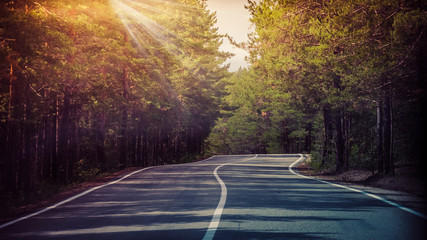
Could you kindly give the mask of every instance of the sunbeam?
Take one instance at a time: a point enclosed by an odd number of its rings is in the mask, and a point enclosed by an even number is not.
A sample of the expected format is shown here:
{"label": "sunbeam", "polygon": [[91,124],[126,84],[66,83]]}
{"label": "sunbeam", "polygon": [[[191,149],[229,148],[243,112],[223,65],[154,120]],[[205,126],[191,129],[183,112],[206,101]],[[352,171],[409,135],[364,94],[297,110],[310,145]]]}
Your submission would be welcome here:
{"label": "sunbeam", "polygon": [[[137,2],[133,1],[111,0],[111,2],[116,12],[119,17],[137,46],[140,47],[146,47],[147,38],[143,35],[147,34],[150,35],[153,39],[159,43],[164,46],[170,45],[171,43],[170,37],[168,38],[172,34],[162,26],[150,18],[143,14],[134,7]],[[138,6],[150,7],[147,4],[143,4]]]}
{"label": "sunbeam", "polygon": [[129,34],[138,48],[142,53],[146,53],[146,49],[151,46],[150,41],[155,41],[171,53],[180,54],[184,53],[177,46],[180,41],[179,37],[166,27],[160,24],[154,19],[153,15],[160,14],[170,17],[173,13],[169,12],[173,9],[181,11],[184,9],[190,13],[193,10],[201,8],[199,7],[179,4],[168,1],[160,1],[156,0],[146,1],[124,0],[110,0],[112,6]]}

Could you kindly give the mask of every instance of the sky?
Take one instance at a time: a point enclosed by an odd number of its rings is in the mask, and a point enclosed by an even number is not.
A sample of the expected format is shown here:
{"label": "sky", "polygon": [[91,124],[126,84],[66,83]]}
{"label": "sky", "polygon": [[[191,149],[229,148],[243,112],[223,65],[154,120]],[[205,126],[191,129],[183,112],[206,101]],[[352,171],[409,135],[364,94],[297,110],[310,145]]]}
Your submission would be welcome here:
{"label": "sky", "polygon": [[[249,40],[247,35],[250,31],[251,25],[249,21],[250,15],[249,11],[244,8],[244,6],[247,2],[247,0],[208,0],[208,9],[213,12],[216,12],[217,18],[217,24],[218,30],[220,34],[224,34],[228,33],[236,42],[241,42]],[[228,39],[224,39],[223,45],[219,50],[230,52],[236,54],[226,63],[230,63],[229,71],[237,71],[240,67],[244,68],[248,66],[248,63],[244,60],[248,53],[244,50],[237,48],[233,46],[229,43]]]}

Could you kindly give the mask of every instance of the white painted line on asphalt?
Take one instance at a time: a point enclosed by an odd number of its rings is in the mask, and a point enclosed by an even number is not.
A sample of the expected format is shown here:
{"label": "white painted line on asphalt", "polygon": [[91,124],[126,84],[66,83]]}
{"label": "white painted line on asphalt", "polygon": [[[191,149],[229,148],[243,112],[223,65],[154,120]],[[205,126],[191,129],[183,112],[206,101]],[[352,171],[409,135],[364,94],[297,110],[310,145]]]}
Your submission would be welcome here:
{"label": "white painted line on asphalt", "polygon": [[[217,172],[221,167],[228,165],[233,165],[233,163],[227,163],[219,166],[214,169],[213,174],[219,183],[221,187],[221,195],[220,200],[214,213],[211,221],[206,233],[205,234],[202,240],[212,240],[214,236],[219,225],[222,213],[223,212],[226,201],[227,195],[227,189],[225,184],[219,176]],[[251,160],[257,157],[259,155],[255,155],[254,157],[237,162],[237,163]]]}
{"label": "white painted line on asphalt", "polygon": [[396,203],[386,199],[380,196],[370,193],[354,188],[326,181],[303,175],[300,174],[295,172],[292,168],[297,164],[304,160],[304,157],[300,153],[300,158],[289,166],[289,171],[294,174],[304,178],[315,180],[319,182],[320,182],[342,188],[352,191],[357,192],[376,199],[395,207],[396,207],[402,210],[410,213],[425,219],[427,219],[427,216],[423,214],[409,208],[400,205]]}
{"label": "white painted line on asphalt", "polygon": [[208,161],[216,157],[216,155],[212,156],[208,158],[203,160],[197,161],[191,163],[187,163],[187,165],[194,164],[202,163],[203,162]]}
{"label": "white painted line on asphalt", "polygon": [[287,167],[286,167],[278,165],[273,165],[257,164],[244,164],[235,163],[231,164],[228,165],[232,165],[235,166],[252,167],[258,167],[275,168],[289,168]]}
{"label": "white painted line on asphalt", "polygon": [[227,194],[227,189],[225,184],[219,176],[218,177],[217,170],[221,167],[225,165],[226,164],[216,167],[213,173],[215,177],[219,183],[221,187],[221,195],[220,200],[214,213],[211,221],[207,231],[204,236],[203,240],[212,240],[218,227],[223,210],[226,202]]}
{"label": "white painted line on asphalt", "polygon": [[45,208],[37,212],[28,215],[17,219],[6,223],[1,225],[0,224],[0,229],[4,228],[8,226],[24,220],[30,218],[48,211],[64,204],[74,200],[96,190],[110,185],[115,184],[133,175],[138,173],[149,169],[153,167],[148,167],[133,172],[128,174],[125,176],[117,180],[92,188],[74,196],[55,204]]}

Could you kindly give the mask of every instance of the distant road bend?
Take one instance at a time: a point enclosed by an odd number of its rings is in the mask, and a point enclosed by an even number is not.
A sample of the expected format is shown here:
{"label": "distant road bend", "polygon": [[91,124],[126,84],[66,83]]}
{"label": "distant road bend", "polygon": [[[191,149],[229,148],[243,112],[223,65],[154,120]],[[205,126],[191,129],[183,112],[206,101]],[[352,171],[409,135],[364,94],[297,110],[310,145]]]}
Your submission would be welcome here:
{"label": "distant road bend", "polygon": [[324,182],[306,178],[295,173],[290,166],[301,159],[301,155],[236,155],[234,156],[216,156],[204,161],[189,164],[160,166],[144,169],[129,175],[118,181],[98,187],[19,220],[0,226],[0,239],[79,239],[187,239],[301,239],[426,239],[424,230],[427,222],[425,215],[380,200],[371,195]]}

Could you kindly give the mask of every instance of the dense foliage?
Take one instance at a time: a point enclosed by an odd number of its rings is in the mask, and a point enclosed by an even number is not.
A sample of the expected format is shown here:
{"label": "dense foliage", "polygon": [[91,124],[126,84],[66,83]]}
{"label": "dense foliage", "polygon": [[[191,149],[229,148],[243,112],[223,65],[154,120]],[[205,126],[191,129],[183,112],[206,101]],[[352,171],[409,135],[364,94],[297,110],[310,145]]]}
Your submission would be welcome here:
{"label": "dense foliage", "polygon": [[[217,82],[229,73],[223,63],[230,55],[219,51],[222,37],[214,26],[216,17],[206,9],[206,0],[137,1],[105,0],[49,0],[33,1],[2,1],[0,8],[0,188],[1,202],[14,204],[29,200],[37,196],[42,186],[62,185],[81,180],[105,171],[132,166],[146,166],[188,161],[204,154],[204,142],[218,114]],[[8,204],[1,209],[9,209]]]}
{"label": "dense foliage", "polygon": [[223,37],[217,33],[215,15],[206,10],[206,0],[141,0],[26,0],[1,2],[0,9],[0,202],[0,211],[35,198],[45,189],[84,180],[99,173],[131,166],[139,167],[188,161],[204,154],[208,143],[210,153],[220,154],[254,153],[311,153],[316,163],[340,172],[352,167],[367,167],[380,173],[393,174],[395,161],[420,163],[426,171],[425,151],[426,121],[426,6],[422,0],[343,0],[333,1],[311,0],[276,0],[248,1],[247,8],[251,13],[255,30],[246,46],[250,53],[251,67],[230,75],[224,62],[231,55],[218,51]]}
{"label": "dense foliage", "polygon": [[256,29],[247,46],[251,54],[252,69],[238,72],[226,80],[227,84],[223,106],[224,112],[209,137],[212,152],[223,153],[288,153],[309,152],[320,165],[332,167],[337,172],[345,171],[350,167],[368,167],[381,173],[393,174],[395,160],[425,164],[424,145],[426,112],[426,25],[427,21],[424,2],[417,0],[393,0],[389,1],[377,0],[328,1],[316,0],[271,0],[255,1],[249,0],[247,6],[252,15],[251,20]]}

